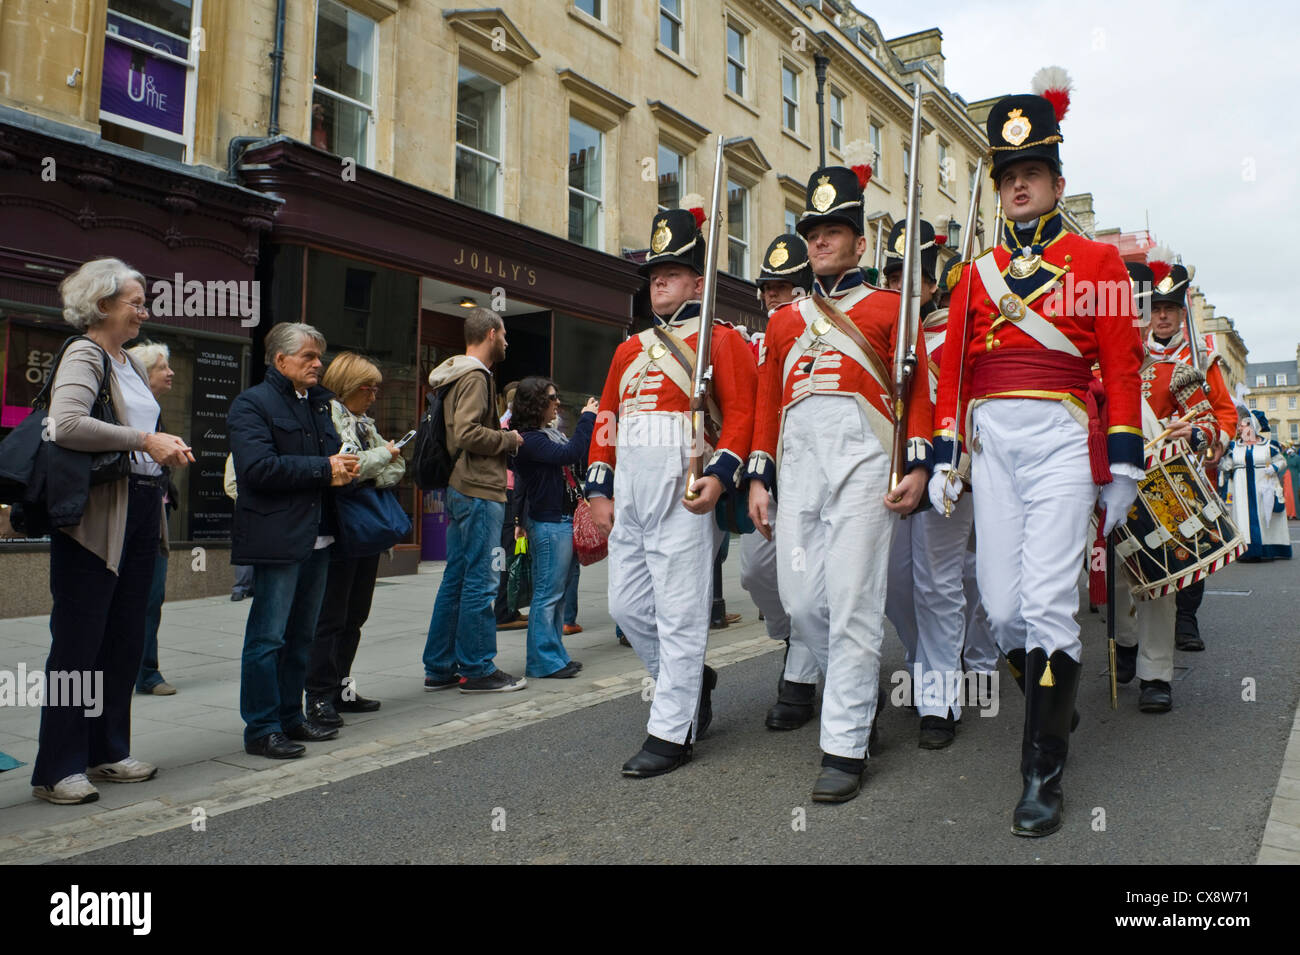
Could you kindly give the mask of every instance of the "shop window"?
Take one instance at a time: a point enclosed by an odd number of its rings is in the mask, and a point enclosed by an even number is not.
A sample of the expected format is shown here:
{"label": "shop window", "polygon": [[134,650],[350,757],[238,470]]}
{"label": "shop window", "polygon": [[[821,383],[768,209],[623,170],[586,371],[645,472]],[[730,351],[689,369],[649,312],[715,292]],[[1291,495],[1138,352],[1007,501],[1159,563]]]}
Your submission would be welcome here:
{"label": "shop window", "polygon": [[203,40],[200,26],[202,0],[108,0],[100,100],[101,135],[108,141],[180,161],[192,161],[197,67]]}
{"label": "shop window", "polygon": [[830,91],[830,147],[838,152],[843,149],[844,133],[844,95],[833,87]]}
{"label": "shop window", "polygon": [[748,189],[729,179],[727,186],[728,272],[738,278],[747,279],[750,238],[748,211]]}
{"label": "shop window", "polygon": [[603,134],[598,130],[571,116],[569,123],[568,218],[568,240],[598,250],[602,248],[603,190]]}
{"label": "shop window", "polygon": [[748,36],[744,30],[732,22],[728,22],[726,28],[727,88],[738,96],[745,97],[747,88],[746,69]]}
{"label": "shop window", "polygon": [[794,133],[798,133],[799,105],[799,81],[798,72],[788,64],[782,64],[782,94],[783,98],[782,119],[785,129]]}
{"label": "shop window", "polygon": [[661,144],[658,148],[657,167],[658,189],[658,210],[663,211],[677,208],[681,198],[685,193],[685,156]]}
{"label": "shop window", "polygon": [[683,0],[660,0],[659,6],[660,12],[660,29],[659,40],[660,44],[679,56],[682,52],[682,35],[683,25],[682,4]]}
{"label": "shop window", "polygon": [[311,128],[312,145],[339,155],[355,159],[360,165],[370,165],[373,157],[372,132],[375,121],[374,88],[377,33],[375,22],[333,0],[319,0],[317,22]]}
{"label": "shop window", "polygon": [[500,214],[502,193],[500,182],[503,173],[502,156],[502,86],[468,69],[460,67],[457,93],[455,198],[481,210],[496,214]]}

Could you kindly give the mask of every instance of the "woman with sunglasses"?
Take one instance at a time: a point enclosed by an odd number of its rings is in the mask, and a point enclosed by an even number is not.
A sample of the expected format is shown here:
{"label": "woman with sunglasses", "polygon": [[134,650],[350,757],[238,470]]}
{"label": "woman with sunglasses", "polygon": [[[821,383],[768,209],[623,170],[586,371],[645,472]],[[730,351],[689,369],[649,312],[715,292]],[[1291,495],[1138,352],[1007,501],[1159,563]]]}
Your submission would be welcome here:
{"label": "woman with sunglasses", "polygon": [[595,398],[588,399],[571,440],[554,426],[561,405],[554,382],[547,378],[532,376],[521,381],[512,404],[512,426],[524,436],[515,458],[516,494],[522,497],[523,524],[529,540],[534,587],[527,633],[526,676],[548,678],[573,678],[583,665],[570,659],[563,643],[563,596],[573,558],[572,511],[564,467],[573,467],[586,457],[599,405]]}

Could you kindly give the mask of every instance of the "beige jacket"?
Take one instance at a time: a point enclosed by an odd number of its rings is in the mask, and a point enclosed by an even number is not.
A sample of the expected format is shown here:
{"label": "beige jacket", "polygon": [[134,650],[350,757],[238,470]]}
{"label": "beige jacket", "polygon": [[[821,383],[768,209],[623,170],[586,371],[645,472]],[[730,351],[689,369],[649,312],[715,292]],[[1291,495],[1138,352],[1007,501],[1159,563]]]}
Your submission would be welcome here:
{"label": "beige jacket", "polygon": [[490,374],[483,374],[484,366],[474,358],[461,354],[445,361],[430,373],[429,385],[435,389],[451,384],[444,405],[448,450],[453,454],[461,450],[450,479],[450,486],[466,496],[499,502],[506,501],[508,456],[515,450],[515,444],[500,427],[496,412],[496,386]]}
{"label": "beige jacket", "polygon": [[[103,370],[103,350],[91,341],[83,340],[71,344],[64,354],[54,378],[49,413],[54,426],[54,440],[61,447],[82,452],[127,451],[143,450],[145,433],[122,425],[114,426],[91,417],[90,412],[101,386]],[[104,561],[108,569],[116,575],[124,543],[128,500],[128,480],[118,481],[91,487],[81,524],[60,529]],[[115,382],[110,379],[110,394],[115,408],[125,408],[124,398]],[[148,375],[136,359],[128,354],[129,363],[147,385]],[[159,542],[166,545],[165,511]]]}

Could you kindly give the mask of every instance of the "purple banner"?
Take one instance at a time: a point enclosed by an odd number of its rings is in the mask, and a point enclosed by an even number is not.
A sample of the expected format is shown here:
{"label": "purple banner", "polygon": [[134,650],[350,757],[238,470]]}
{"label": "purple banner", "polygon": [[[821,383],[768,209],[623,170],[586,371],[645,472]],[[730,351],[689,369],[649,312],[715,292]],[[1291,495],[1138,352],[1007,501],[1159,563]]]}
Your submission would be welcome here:
{"label": "purple banner", "polygon": [[101,101],[101,110],[178,136],[183,133],[187,67],[162,59],[107,37],[105,45]]}

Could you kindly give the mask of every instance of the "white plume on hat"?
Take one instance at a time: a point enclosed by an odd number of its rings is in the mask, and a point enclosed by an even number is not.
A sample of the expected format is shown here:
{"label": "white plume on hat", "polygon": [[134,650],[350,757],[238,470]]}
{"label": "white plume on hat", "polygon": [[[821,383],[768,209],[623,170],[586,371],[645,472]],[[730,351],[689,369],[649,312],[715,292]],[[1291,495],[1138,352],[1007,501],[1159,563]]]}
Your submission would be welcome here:
{"label": "white plume on hat", "polygon": [[1072,79],[1064,68],[1057,66],[1050,66],[1039,69],[1034,75],[1031,82],[1031,91],[1036,95],[1046,98],[1052,103],[1058,124],[1068,112],[1070,102],[1070,92],[1073,88]]}
{"label": "white plume on hat", "polygon": [[1176,260],[1175,254],[1166,246],[1162,244],[1153,247],[1147,250],[1146,257],[1148,263],[1157,262],[1163,262],[1172,266]]}

